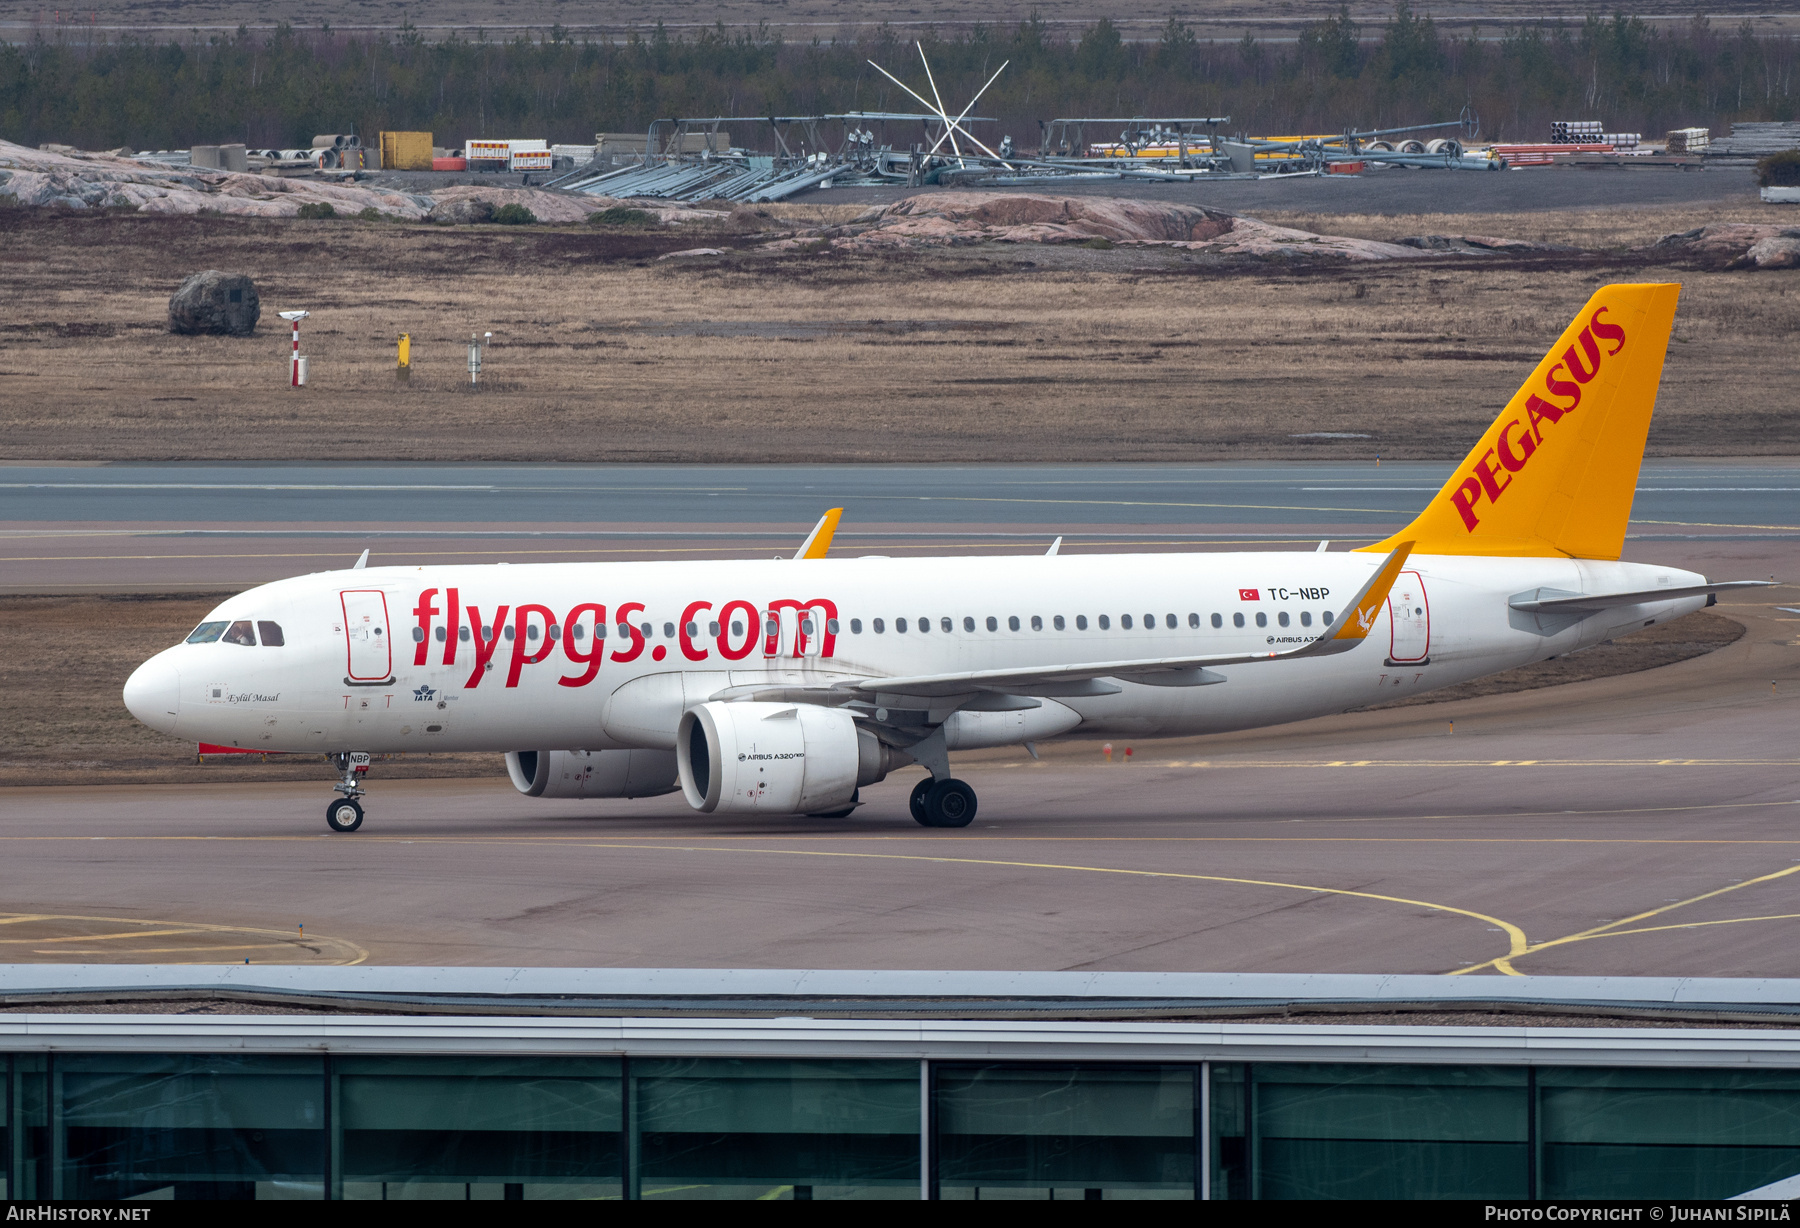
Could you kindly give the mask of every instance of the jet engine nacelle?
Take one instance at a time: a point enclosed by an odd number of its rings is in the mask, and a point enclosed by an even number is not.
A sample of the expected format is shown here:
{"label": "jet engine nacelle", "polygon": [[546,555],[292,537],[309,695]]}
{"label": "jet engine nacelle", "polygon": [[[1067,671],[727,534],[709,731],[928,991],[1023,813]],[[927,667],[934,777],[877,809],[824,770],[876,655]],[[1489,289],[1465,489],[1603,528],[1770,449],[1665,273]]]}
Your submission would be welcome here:
{"label": "jet engine nacelle", "polygon": [[872,733],[858,729],[849,711],[807,704],[715,701],[702,704],[682,714],[676,742],[681,786],[690,805],[701,812],[791,814],[830,811],[848,806],[859,786],[877,782],[907,758],[880,743]]}
{"label": "jet engine nacelle", "polygon": [[672,751],[632,749],[599,751],[516,751],[505,754],[508,773],[518,791],[530,797],[565,798],[637,798],[667,794],[678,788],[676,757]]}

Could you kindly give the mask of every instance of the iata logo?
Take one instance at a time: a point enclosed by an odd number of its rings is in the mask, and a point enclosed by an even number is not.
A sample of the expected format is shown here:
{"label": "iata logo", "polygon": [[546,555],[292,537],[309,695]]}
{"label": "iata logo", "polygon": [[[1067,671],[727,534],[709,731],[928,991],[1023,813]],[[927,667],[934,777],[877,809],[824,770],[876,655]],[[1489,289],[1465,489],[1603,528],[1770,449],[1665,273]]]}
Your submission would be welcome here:
{"label": "iata logo", "polygon": [[428,685],[423,685],[413,690],[413,697],[416,702],[429,702],[434,699],[436,692],[433,688]]}
{"label": "iata logo", "polygon": [[1603,360],[1600,340],[1617,342],[1603,354],[1609,359],[1623,350],[1626,338],[1624,328],[1601,320],[1608,308],[1598,307],[1577,339],[1545,373],[1544,393],[1567,401],[1564,405],[1533,392],[1528,397],[1523,418],[1513,418],[1501,424],[1494,446],[1485,451],[1450,497],[1468,531],[1473,532],[1480,522],[1474,508],[1484,497],[1490,506],[1498,502],[1513,480],[1545,443],[1545,426],[1557,424],[1579,407],[1583,388],[1597,377]]}

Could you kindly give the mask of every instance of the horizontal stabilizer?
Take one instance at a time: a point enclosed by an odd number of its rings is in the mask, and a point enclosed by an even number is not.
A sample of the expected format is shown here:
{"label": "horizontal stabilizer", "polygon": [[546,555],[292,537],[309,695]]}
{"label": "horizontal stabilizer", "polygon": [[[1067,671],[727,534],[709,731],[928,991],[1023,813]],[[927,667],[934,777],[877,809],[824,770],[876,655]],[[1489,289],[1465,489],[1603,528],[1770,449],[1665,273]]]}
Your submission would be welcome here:
{"label": "horizontal stabilizer", "polygon": [[1596,612],[1621,606],[1641,604],[1706,595],[1732,590],[1773,586],[1774,581],[1737,581],[1609,594],[1582,594],[1562,596],[1540,597],[1546,590],[1540,589],[1514,597],[1508,603],[1511,609],[1528,613],[1567,613]]}

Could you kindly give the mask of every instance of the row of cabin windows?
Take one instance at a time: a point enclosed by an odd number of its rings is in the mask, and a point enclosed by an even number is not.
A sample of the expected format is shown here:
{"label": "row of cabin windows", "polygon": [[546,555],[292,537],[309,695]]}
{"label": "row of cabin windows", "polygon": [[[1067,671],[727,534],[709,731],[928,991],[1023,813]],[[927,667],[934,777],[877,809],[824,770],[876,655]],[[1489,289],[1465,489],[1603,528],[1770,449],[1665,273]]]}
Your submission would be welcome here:
{"label": "row of cabin windows", "polygon": [[[655,639],[655,625],[646,621],[635,629],[644,639]],[[579,642],[587,637],[586,625],[577,622],[570,629],[570,635]],[[1031,631],[1043,631],[1046,625],[1043,616],[1032,615],[1028,620]],[[1153,630],[1159,626],[1156,614],[1142,615],[1142,629]],[[800,631],[808,637],[816,633],[814,619],[801,619]],[[1020,632],[1026,623],[1017,615],[1006,619],[1007,629]],[[1172,631],[1181,625],[1176,614],[1163,615],[1162,625]],[[1120,615],[1119,628],[1131,631],[1137,624],[1131,614]],[[915,621],[919,633],[930,633],[933,620],[923,616]],[[700,624],[690,620],[683,629],[690,639],[700,636]],[[903,634],[909,632],[908,618],[893,619],[893,631]],[[1064,615],[1052,616],[1050,626],[1059,632],[1068,629]],[[735,619],[730,625],[731,637],[741,637],[745,632],[744,622]],[[942,616],[938,621],[942,633],[955,631],[955,620]],[[871,619],[871,630],[879,635],[888,631],[885,619]],[[716,638],[721,634],[721,624],[717,620],[706,623],[706,634]],[[1311,627],[1314,621],[1310,610],[1298,613],[1299,626]],[[1203,626],[1200,614],[1189,613],[1186,626],[1195,630]],[[853,617],[848,623],[851,634],[863,634],[863,620]],[[676,638],[676,624],[664,622],[661,635],[666,639]],[[996,632],[1000,629],[999,618],[990,615],[984,620],[987,631]],[[1276,626],[1285,627],[1292,625],[1288,611],[1276,613]],[[1075,630],[1089,630],[1089,618],[1084,614],[1074,618]],[[976,632],[976,618],[964,616],[961,621],[964,632]],[[825,619],[827,634],[840,634],[839,619]],[[1103,613],[1096,620],[1099,630],[1111,630],[1112,619]],[[766,635],[779,635],[779,623],[771,617],[764,629]],[[1232,614],[1232,626],[1243,629],[1248,623],[1242,612]],[[1265,612],[1253,615],[1255,627],[1267,627],[1270,619]],[[595,638],[607,639],[609,624],[601,623],[594,627]],[[621,638],[629,638],[633,629],[630,624],[619,623],[616,631]],[[527,640],[540,639],[540,628],[533,624],[526,627]],[[1210,614],[1210,625],[1217,630],[1225,625],[1222,614]],[[561,628],[552,622],[546,630],[551,641],[560,638]],[[502,626],[502,636],[509,641],[517,636],[513,625]],[[472,638],[469,626],[458,628],[459,641],[468,642]],[[445,627],[435,627],[435,638],[440,644],[447,639]],[[483,641],[493,640],[492,626],[481,627]],[[1328,610],[1321,615],[1322,625],[1331,626],[1334,617]],[[424,640],[423,629],[413,628],[414,642]]]}
{"label": "row of cabin windows", "polygon": [[251,620],[206,621],[194,629],[184,642],[192,644],[220,642],[243,646],[257,646],[259,630],[262,646],[284,646],[285,642],[281,626],[273,621],[259,620],[252,624]]}
{"label": "row of cabin windows", "polygon": [[[1178,630],[1181,624],[1177,615],[1171,613],[1162,616],[1161,625],[1170,630]],[[1144,630],[1156,630],[1159,625],[1158,617],[1152,613],[1142,616],[1141,625]],[[1119,617],[1119,629],[1131,630],[1138,625],[1132,614],[1124,614]],[[939,617],[938,626],[943,633],[953,633],[956,623],[951,617]],[[915,620],[918,633],[930,633],[933,621],[927,616]],[[909,631],[909,619],[896,617],[893,621],[893,631],[904,634]],[[1031,631],[1041,631],[1046,628],[1043,616],[1032,615],[1028,620]],[[1006,618],[1007,629],[1015,632],[1023,629],[1024,623],[1018,615]],[[1067,628],[1065,617],[1057,614],[1050,619],[1051,628],[1061,632]],[[964,616],[961,621],[964,632],[976,632],[978,623],[974,617]],[[1112,622],[1110,615],[1097,615],[1096,623],[1099,630],[1111,630]],[[1198,629],[1203,625],[1199,613],[1190,613],[1185,620],[1189,628]],[[993,615],[984,619],[986,630],[994,633],[1000,629],[1000,620]],[[1086,615],[1077,615],[1074,619],[1075,630],[1089,630],[1089,620]],[[1276,624],[1284,628],[1291,625],[1290,613],[1283,611],[1276,614]],[[1300,627],[1313,626],[1311,611],[1301,611],[1298,616]],[[884,619],[874,618],[871,624],[874,633],[882,635],[887,629]],[[1269,619],[1267,613],[1259,612],[1253,616],[1256,627],[1268,627]],[[1239,628],[1246,627],[1246,616],[1240,612],[1232,615],[1232,626]],[[1224,627],[1224,616],[1214,612],[1210,617],[1210,625],[1216,629]],[[850,629],[854,635],[862,632],[861,619],[850,619]],[[1321,615],[1323,625],[1330,626],[1334,616],[1328,611]]]}

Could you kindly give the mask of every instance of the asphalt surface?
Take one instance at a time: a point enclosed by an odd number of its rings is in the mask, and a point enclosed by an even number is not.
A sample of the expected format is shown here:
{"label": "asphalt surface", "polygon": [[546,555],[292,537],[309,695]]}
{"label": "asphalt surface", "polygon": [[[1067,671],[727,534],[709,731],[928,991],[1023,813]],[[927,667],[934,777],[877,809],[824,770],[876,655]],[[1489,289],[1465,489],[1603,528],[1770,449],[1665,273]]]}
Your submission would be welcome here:
{"label": "asphalt surface", "polygon": [[[1736,645],[1662,669],[1533,692],[1321,719],[1254,733],[1131,746],[1049,745],[1042,762],[1000,751],[955,758],[981,799],[975,825],[959,832],[919,829],[905,811],[916,768],[864,791],[865,805],[847,820],[761,820],[697,815],[676,796],[636,801],[542,801],[519,797],[501,775],[462,781],[371,781],[367,823],[353,836],[326,832],[327,770],[315,784],[32,788],[0,791],[0,958],[12,962],[358,962],[435,964],[1328,971],[1800,976],[1800,740],[1800,614],[1800,588],[1790,586],[1720,602],[1750,629]],[[1640,543],[1649,556],[1735,578],[1800,577],[1795,536],[1745,534]]]}
{"label": "asphalt surface", "polygon": [[[1323,538],[1356,545],[1401,527],[1428,501],[1452,468],[1446,463],[1173,465],[1169,466],[80,466],[0,466],[0,592],[219,589],[346,565],[366,546],[377,563],[761,556],[792,551],[825,507],[844,506],[838,553],[1038,551],[1061,534],[1067,550],[1312,548]],[[1628,558],[1670,541],[1783,539],[1800,534],[1800,460],[1647,461],[1636,498]]]}

